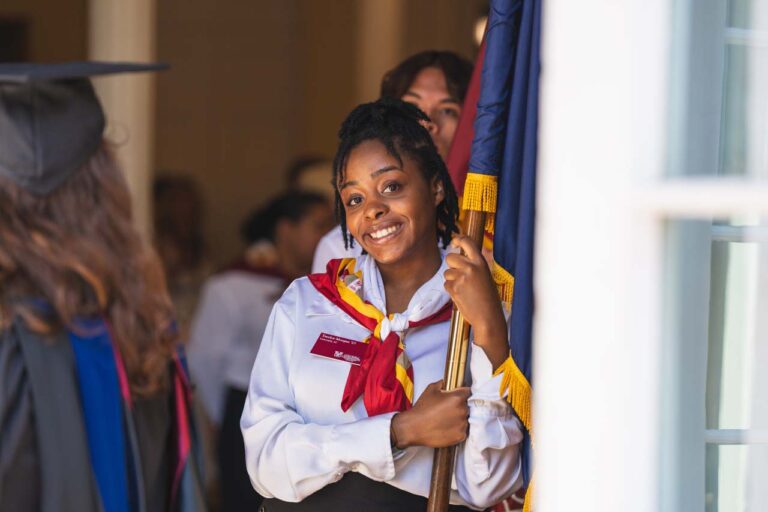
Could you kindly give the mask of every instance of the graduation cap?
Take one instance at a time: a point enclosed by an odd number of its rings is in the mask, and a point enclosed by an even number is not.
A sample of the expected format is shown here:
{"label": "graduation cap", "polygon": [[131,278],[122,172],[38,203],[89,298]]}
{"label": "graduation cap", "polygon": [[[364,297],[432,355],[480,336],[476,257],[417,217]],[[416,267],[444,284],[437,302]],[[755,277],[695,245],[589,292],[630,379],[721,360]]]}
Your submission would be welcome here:
{"label": "graduation cap", "polygon": [[89,77],[99,75],[163,70],[168,66],[164,64],[153,63],[147,64],[108,62],[71,62],[59,64],[0,63],[0,175],[7,177],[34,194],[46,196],[89,160],[101,144],[105,122],[104,114]]}

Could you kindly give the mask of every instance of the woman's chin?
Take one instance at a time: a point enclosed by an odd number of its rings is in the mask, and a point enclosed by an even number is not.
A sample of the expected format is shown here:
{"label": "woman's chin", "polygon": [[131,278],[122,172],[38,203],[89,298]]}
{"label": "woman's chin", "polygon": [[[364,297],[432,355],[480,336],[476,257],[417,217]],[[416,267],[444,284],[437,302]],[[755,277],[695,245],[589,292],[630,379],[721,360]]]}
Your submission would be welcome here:
{"label": "woman's chin", "polygon": [[379,241],[373,240],[369,235],[362,237],[366,243],[361,245],[371,257],[379,263],[388,264],[395,262],[406,252],[403,247],[401,237],[398,236]]}
{"label": "woman's chin", "polygon": [[395,264],[402,260],[408,251],[399,244],[390,244],[380,245],[369,243],[364,247],[369,255],[378,263],[390,265]]}
{"label": "woman's chin", "polygon": [[385,248],[375,248],[372,250],[367,250],[368,254],[379,264],[384,264],[388,265],[395,264],[402,259],[402,253],[394,251],[388,250]]}
{"label": "woman's chin", "polygon": [[[379,264],[391,266],[402,263],[411,262],[414,258],[419,260],[422,255],[429,260],[431,256],[429,249],[424,248],[425,244],[403,237],[398,240],[394,240],[390,243],[378,244],[369,242],[362,246],[371,257]],[[437,248],[437,242],[429,246]]]}

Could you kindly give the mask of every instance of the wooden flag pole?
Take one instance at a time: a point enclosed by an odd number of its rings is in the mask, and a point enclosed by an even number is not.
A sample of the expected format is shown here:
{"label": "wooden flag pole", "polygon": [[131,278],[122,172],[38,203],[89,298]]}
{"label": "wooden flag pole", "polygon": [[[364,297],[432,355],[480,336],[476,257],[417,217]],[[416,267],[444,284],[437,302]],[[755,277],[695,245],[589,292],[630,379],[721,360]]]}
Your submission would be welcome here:
{"label": "wooden flag pole", "polygon": [[[451,320],[449,345],[446,358],[444,377],[444,390],[450,391],[463,386],[469,341],[470,327],[454,304]],[[448,510],[455,455],[456,445],[437,449],[434,455],[427,512],[444,512]],[[466,221],[466,235],[481,247],[486,223],[486,212],[473,210],[468,210]]]}

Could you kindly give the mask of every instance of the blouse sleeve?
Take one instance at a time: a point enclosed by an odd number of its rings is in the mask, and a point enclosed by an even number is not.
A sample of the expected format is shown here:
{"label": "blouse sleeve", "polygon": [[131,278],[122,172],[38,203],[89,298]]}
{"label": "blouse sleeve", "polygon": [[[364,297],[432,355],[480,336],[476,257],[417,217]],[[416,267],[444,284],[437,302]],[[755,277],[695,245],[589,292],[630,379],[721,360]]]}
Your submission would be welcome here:
{"label": "blouse sleeve", "polygon": [[459,451],[455,473],[455,488],[461,497],[469,503],[480,508],[490,507],[506,498],[521,486],[522,475],[520,457],[520,446],[523,436],[520,423],[506,399],[500,393],[501,375],[493,377],[492,365],[482,348],[471,344],[470,369],[472,379],[471,394],[468,403],[470,411],[469,420],[470,427],[468,436],[463,446]]}
{"label": "blouse sleeve", "polygon": [[391,479],[396,474],[389,439],[389,432],[392,413],[362,419],[345,424],[323,425],[308,423],[298,414],[290,384],[289,369],[294,343],[298,288],[295,281],[273,308],[252,372],[247,398],[241,421],[246,453],[246,465],[253,486],[261,495],[291,502],[299,501],[329,484],[338,481],[348,471],[358,471],[369,478],[380,481]]}

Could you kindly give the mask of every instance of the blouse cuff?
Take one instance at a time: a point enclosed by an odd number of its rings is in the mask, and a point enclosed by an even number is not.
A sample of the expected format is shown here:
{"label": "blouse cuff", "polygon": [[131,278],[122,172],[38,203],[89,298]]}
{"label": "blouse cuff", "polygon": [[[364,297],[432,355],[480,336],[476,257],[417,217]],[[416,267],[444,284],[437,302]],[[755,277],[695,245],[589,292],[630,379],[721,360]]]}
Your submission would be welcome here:
{"label": "blouse cuff", "polygon": [[502,380],[502,375],[498,375],[494,376],[493,366],[482,348],[472,343],[470,357],[470,369],[472,380],[471,390],[473,398],[478,398],[488,400],[497,400],[502,398],[499,392]]}
{"label": "blouse cuff", "polygon": [[[357,471],[373,480],[382,481],[392,479],[395,475],[395,470],[392,450],[390,444],[390,428],[391,420],[395,412],[375,416],[350,423],[335,426],[331,439],[323,446],[323,450],[331,457],[341,461],[346,471]],[[365,428],[361,428],[361,424],[365,424]],[[338,479],[343,475],[339,474]]]}

